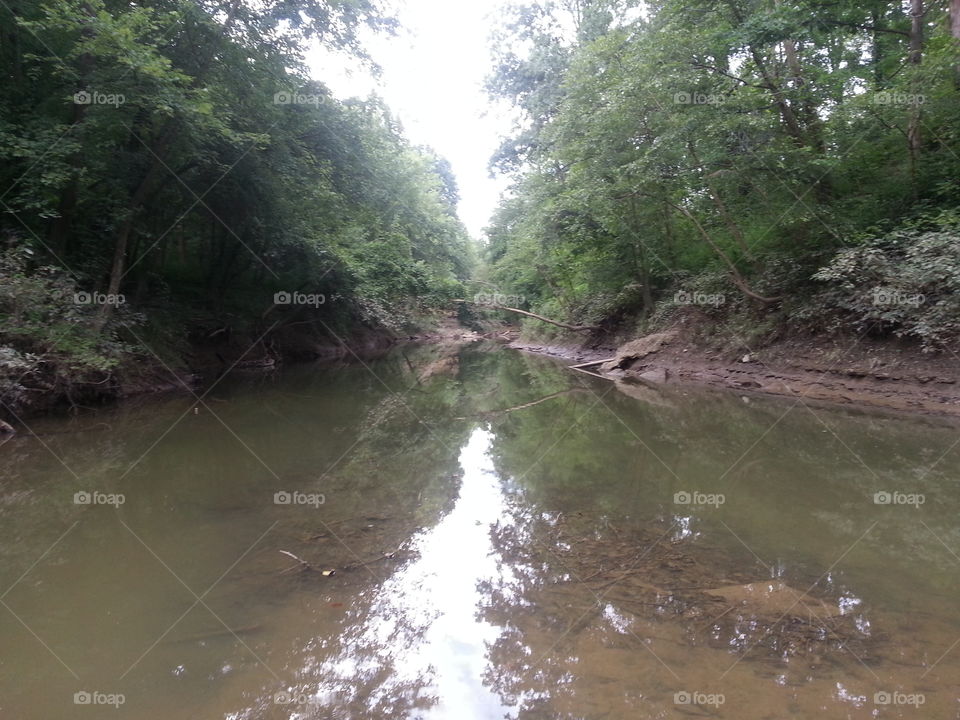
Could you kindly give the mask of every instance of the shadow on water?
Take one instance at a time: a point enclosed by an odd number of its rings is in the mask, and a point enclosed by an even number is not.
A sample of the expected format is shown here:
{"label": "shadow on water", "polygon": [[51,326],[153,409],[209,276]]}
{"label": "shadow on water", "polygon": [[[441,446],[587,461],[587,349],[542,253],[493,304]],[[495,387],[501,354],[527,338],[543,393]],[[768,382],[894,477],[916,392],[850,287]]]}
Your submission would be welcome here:
{"label": "shadow on water", "polygon": [[960,573],[956,428],[934,421],[838,411],[794,403],[678,389],[625,388],[570,372],[554,361],[480,345],[403,347],[374,362],[293,367],[269,376],[223,380],[202,404],[183,397],[121,406],[73,419],[46,418],[0,448],[4,477],[0,490],[0,716],[18,718],[124,717],[129,718],[381,718],[954,717],[960,696],[960,613],[954,595]]}

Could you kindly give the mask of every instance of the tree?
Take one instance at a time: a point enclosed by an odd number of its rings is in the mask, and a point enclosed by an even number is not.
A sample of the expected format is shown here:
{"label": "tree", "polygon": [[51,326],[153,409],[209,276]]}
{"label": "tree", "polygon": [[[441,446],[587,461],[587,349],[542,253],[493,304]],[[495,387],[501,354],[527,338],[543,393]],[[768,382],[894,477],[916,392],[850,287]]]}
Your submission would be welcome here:
{"label": "tree", "polygon": [[[958,93],[948,68],[956,66],[956,52],[942,8],[914,1],[909,15],[898,2],[785,3],[778,0],[665,0],[649,5],[646,15],[625,21],[615,13],[586,32],[561,35],[542,19],[556,8],[526,9],[504,31],[525,31],[527,55],[517,51],[496,68],[489,88],[515,103],[525,120],[522,132],[503,147],[525,149],[506,164],[495,155],[495,165],[515,175],[514,191],[494,218],[487,255],[493,281],[530,299],[531,308],[553,317],[561,312],[577,322],[617,322],[646,317],[675,290],[724,276],[727,293],[740,296],[738,303],[771,311],[797,290],[795,277],[776,274],[786,258],[812,275],[821,259],[879,221],[922,211],[927,204],[956,202]],[[570,3],[582,21],[584,9],[602,4]]]}
{"label": "tree", "polygon": [[[71,274],[76,289],[129,300],[124,313],[112,302],[69,310],[94,340],[122,355],[137,344],[123,324],[137,320],[160,333],[162,341],[181,349],[187,335],[242,324],[256,336],[274,322],[316,327],[318,333],[360,325],[400,327],[457,295],[473,261],[469,238],[456,216],[457,187],[448,163],[430,150],[411,146],[381,100],[338,102],[323,84],[307,77],[300,52],[310,38],[369,61],[358,39],[362,28],[390,33],[396,25],[376,0],[187,2],[164,0],[133,5],[114,0],[68,0],[55,4],[28,3],[1,7],[0,73],[10,85],[10,100],[0,110],[0,183],[3,187],[0,241],[33,252],[26,266],[17,265],[17,276],[56,266]],[[274,307],[274,292],[297,290],[333,299],[321,308]]]}

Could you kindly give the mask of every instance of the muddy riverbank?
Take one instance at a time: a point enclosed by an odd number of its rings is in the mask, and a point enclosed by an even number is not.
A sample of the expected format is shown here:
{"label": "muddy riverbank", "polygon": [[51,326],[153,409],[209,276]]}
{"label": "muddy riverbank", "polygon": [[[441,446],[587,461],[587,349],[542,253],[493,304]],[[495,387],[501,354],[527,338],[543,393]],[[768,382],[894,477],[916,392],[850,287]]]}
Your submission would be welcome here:
{"label": "muddy riverbank", "polygon": [[857,338],[834,339],[814,338],[786,340],[755,350],[745,348],[721,350],[698,343],[678,330],[654,335],[654,342],[644,344],[645,337],[617,347],[603,344],[592,346],[570,343],[542,344],[519,339],[509,344],[512,348],[572,360],[576,364],[598,362],[581,369],[616,380],[653,385],[695,385],[759,394],[789,397],[802,401],[902,412],[960,417],[960,358],[949,350],[926,354],[914,346]]}
{"label": "muddy riverbank", "polygon": [[649,387],[692,385],[753,394],[789,397],[802,402],[898,412],[960,417],[960,358],[949,349],[936,353],[923,353],[916,346],[858,338],[799,338],[777,342],[757,349],[713,347],[676,329],[617,345],[607,340],[585,342],[576,337],[540,343],[521,337],[516,329],[501,327],[483,333],[463,327],[452,317],[442,317],[431,329],[408,335],[369,330],[333,340],[287,330],[277,333],[267,340],[223,334],[197,339],[181,364],[172,364],[148,355],[100,380],[68,388],[48,385],[42,377],[24,379],[30,393],[19,404],[4,403],[6,411],[0,413],[15,429],[26,419],[61,407],[99,405],[120,399],[169,393],[200,392],[225,374],[271,372],[284,363],[358,358],[373,359],[401,344],[456,344],[486,339],[502,343],[507,347],[571,361],[579,370],[615,380],[631,394],[648,394]]}

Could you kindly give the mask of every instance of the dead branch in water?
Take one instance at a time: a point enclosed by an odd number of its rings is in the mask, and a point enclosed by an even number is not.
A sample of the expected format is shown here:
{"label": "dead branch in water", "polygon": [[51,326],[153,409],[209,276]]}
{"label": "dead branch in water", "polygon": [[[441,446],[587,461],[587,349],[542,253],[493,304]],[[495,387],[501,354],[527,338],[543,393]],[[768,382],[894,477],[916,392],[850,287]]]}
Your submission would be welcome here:
{"label": "dead branch in water", "polygon": [[[499,410],[486,411],[479,414],[484,417],[492,417],[498,415],[504,414],[535,406],[546,401],[565,395],[578,392],[585,392],[586,388],[572,388],[566,390],[555,392],[530,402],[515,406]],[[455,420],[468,420],[468,417],[459,417]]]}
{"label": "dead branch in water", "polygon": [[[499,305],[491,305],[483,304],[483,306],[498,310],[502,310],[519,314],[539,320],[543,322],[576,332],[586,332],[600,330],[598,326],[588,325],[571,325],[563,322],[550,319],[540,315],[523,310]],[[454,299],[453,302],[467,303],[476,305],[480,304],[464,299]]]}
{"label": "dead branch in water", "polygon": [[291,558],[299,563],[299,565],[293,566],[283,571],[284,574],[297,570],[307,570],[321,572],[325,575],[332,574],[332,571],[321,571],[313,565],[292,553],[285,550],[279,550],[280,553]]}
{"label": "dead branch in water", "polygon": [[554,398],[573,393],[586,391],[584,388],[572,388],[565,390],[556,392],[530,402],[497,411],[492,411],[491,414],[495,413],[498,414],[508,413],[523,409],[529,408]]}
{"label": "dead branch in water", "polygon": [[228,636],[238,639],[240,635],[248,634],[258,632],[264,627],[260,624],[251,625],[235,628],[226,627],[224,628],[196,634],[168,641],[170,643],[190,643],[222,638]]}
{"label": "dead branch in water", "polygon": [[579,369],[601,364],[612,361],[618,359],[615,357],[598,360],[595,360],[574,365],[568,366],[571,369]]}

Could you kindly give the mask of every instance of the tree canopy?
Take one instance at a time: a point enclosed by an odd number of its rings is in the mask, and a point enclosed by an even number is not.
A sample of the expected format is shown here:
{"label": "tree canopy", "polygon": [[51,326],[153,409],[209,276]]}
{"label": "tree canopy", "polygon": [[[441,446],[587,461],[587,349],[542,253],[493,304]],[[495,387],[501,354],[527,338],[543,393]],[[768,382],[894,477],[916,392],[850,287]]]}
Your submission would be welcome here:
{"label": "tree canopy", "polygon": [[[459,282],[468,275],[473,255],[468,235],[456,216],[457,188],[448,163],[429,148],[412,146],[388,108],[378,99],[339,101],[306,71],[303,50],[313,41],[373,66],[360,41],[361,31],[392,33],[398,25],[378,0],[301,0],[297,2],[230,0],[161,0],[133,4],[108,0],[18,1],[0,6],[0,71],[6,91],[0,115],[0,239],[4,273],[0,298],[0,340],[8,368],[39,361],[104,368],[116,359],[118,344],[141,353],[150,336],[160,345],[175,345],[196,328],[237,327],[256,335],[270,326],[317,319],[320,332],[350,333],[359,326],[400,328],[420,314],[459,294]],[[313,306],[276,306],[278,298],[314,297]]]}
{"label": "tree canopy", "polygon": [[[622,0],[574,0],[517,7],[498,38],[497,63],[487,86],[495,97],[510,100],[521,113],[522,122],[491,163],[514,176],[514,184],[491,222],[487,252],[491,279],[506,292],[522,294],[538,311],[582,322],[611,322],[652,315],[680,291],[711,290],[724,294],[728,305],[801,317],[801,305],[836,311],[841,324],[851,317],[818,269],[831,263],[838,252],[918,222],[953,239],[938,245],[942,267],[956,267],[960,244],[954,211],[960,203],[960,4],[928,2],[782,2],[778,0],[668,0],[644,4]],[[900,286],[895,272],[856,285],[861,298]],[[877,326],[928,340],[919,323],[888,315]]]}

